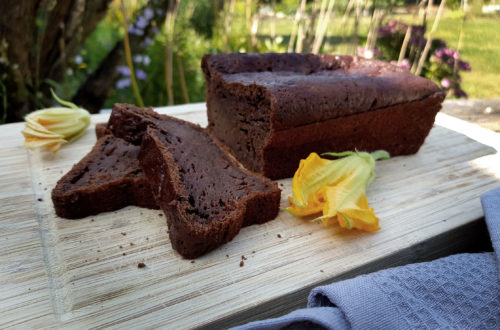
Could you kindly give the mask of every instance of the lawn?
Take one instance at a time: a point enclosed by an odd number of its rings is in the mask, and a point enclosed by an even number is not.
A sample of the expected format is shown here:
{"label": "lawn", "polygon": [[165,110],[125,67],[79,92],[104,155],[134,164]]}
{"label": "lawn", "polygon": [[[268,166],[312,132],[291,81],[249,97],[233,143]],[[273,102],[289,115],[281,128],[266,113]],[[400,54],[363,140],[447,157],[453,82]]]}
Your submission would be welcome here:
{"label": "lawn", "polygon": [[[465,22],[463,44],[461,52],[461,57],[472,65],[472,71],[463,73],[462,78],[462,85],[464,90],[468,93],[470,98],[500,98],[500,19],[497,17],[471,17]],[[436,33],[436,37],[446,40],[450,47],[456,48],[458,42],[461,18],[454,18],[451,14],[447,14],[443,18]]]}

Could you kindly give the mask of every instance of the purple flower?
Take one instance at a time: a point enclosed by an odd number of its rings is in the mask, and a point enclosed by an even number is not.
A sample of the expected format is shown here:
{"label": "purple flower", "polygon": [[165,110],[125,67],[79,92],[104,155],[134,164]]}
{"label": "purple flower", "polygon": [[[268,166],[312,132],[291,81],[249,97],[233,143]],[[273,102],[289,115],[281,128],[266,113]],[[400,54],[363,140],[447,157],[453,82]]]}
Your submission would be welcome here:
{"label": "purple flower", "polygon": [[153,39],[149,38],[151,37],[146,37],[146,39],[145,37],[143,41],[144,43],[144,44],[146,47],[152,44],[153,43]]}
{"label": "purple flower", "polygon": [[444,88],[449,88],[451,84],[449,80],[450,79],[444,78],[441,81],[441,86]]}
{"label": "purple flower", "polygon": [[141,29],[137,28],[133,26],[130,26],[128,29],[129,34],[140,36],[142,36],[144,33],[145,32]]}
{"label": "purple flower", "polygon": [[149,23],[149,19],[148,21],[144,16],[139,16],[136,21],[135,24],[136,27],[140,29],[143,29],[147,27]]}
{"label": "purple flower", "polygon": [[410,70],[410,63],[408,59],[403,59],[399,65],[402,68],[408,70]]}
{"label": "purple flower", "polygon": [[142,62],[145,66],[149,66],[149,65],[151,62],[151,60],[149,56],[148,55],[144,55],[143,57],[143,61]]}
{"label": "purple flower", "polygon": [[460,89],[454,89],[453,91],[454,95],[458,98],[468,98],[468,95],[465,93],[466,92]]}
{"label": "purple flower", "polygon": [[471,67],[469,63],[461,60],[459,60],[458,64],[458,68],[465,71],[471,71]]}
{"label": "purple flower", "polygon": [[151,20],[155,15],[153,10],[150,8],[146,8],[144,12],[144,16],[147,20]]}
{"label": "purple flower", "polygon": [[120,66],[119,65],[116,69],[119,74],[123,76],[130,76],[130,70],[128,66],[124,65]]}
{"label": "purple flower", "polygon": [[83,63],[83,59],[82,56],[78,55],[77,54],[74,58],[74,60],[75,64],[79,65]]}
{"label": "purple flower", "polygon": [[143,56],[139,54],[137,56],[136,54],[133,58],[133,61],[136,63],[142,63],[143,59]]}
{"label": "purple flower", "polygon": [[137,69],[135,73],[136,73],[136,75],[137,79],[141,80],[145,80],[147,78],[147,74],[141,69]]}
{"label": "purple flower", "polygon": [[131,85],[131,81],[130,78],[121,78],[123,79],[119,79],[116,83],[116,88],[119,89],[123,89],[130,86]]}
{"label": "purple flower", "polygon": [[399,65],[397,61],[391,61],[390,64],[397,66],[403,69],[408,70],[410,69],[410,64],[408,60],[409,59],[403,59]]}

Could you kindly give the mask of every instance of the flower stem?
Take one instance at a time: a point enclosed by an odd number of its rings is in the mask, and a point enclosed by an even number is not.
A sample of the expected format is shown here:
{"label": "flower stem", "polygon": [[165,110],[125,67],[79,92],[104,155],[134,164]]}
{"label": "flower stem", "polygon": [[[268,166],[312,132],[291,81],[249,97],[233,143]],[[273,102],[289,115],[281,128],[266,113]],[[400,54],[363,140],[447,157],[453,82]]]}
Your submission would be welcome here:
{"label": "flower stem", "polygon": [[128,33],[128,28],[126,20],[126,14],[124,2],[125,1],[121,0],[121,14],[119,16],[122,22],[124,29],[124,46],[126,63],[129,68],[130,72],[130,77],[133,91],[137,102],[140,107],[144,107],[144,105],[137,83],[135,76],[135,72],[133,66],[130,43]]}

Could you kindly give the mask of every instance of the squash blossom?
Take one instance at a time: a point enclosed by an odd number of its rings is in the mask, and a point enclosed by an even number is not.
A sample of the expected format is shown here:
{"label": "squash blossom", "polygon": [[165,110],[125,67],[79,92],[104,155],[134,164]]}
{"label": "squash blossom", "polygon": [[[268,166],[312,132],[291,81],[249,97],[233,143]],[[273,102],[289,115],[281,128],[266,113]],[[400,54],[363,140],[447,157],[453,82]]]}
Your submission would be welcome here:
{"label": "squash blossom", "polygon": [[59,99],[52,90],[53,97],[62,105],[67,107],[54,107],[35,111],[29,114],[25,117],[26,125],[22,132],[25,138],[25,147],[31,149],[40,148],[45,147],[55,153],[59,150],[62,144],[73,142],[82,136],[90,123],[90,115],[88,111],[82,108],[78,108],[75,104]]}
{"label": "squash blossom", "polygon": [[322,220],[325,226],[333,219],[337,220],[341,227],[349,229],[355,228],[367,231],[375,231],[379,229],[379,220],[375,215],[374,210],[369,206],[366,195],[366,190],[374,178],[375,161],[379,159],[389,159],[389,154],[382,150],[371,153],[359,152],[326,153],[322,154],[341,158],[334,160],[330,160],[319,157],[317,153],[311,153],[306,159],[302,159],[292,181],[292,192],[293,196],[288,198],[290,205],[286,210],[296,216],[304,216],[322,213],[322,215],[312,221]]}

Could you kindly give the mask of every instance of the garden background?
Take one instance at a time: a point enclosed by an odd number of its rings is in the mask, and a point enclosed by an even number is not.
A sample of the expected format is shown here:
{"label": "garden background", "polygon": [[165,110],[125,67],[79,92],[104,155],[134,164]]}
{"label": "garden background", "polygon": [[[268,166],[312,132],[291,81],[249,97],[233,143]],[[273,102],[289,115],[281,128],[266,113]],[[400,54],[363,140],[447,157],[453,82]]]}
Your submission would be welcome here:
{"label": "garden background", "polygon": [[148,106],[202,102],[205,98],[205,84],[200,65],[201,57],[207,53],[236,52],[292,52],[350,54],[383,59],[433,80],[447,92],[448,98],[500,98],[500,0],[476,0],[408,1],[386,0],[168,0],[67,0],[4,0],[0,4],[0,122],[20,121],[29,112],[53,104],[50,89],[92,112],[111,107],[116,101]]}

